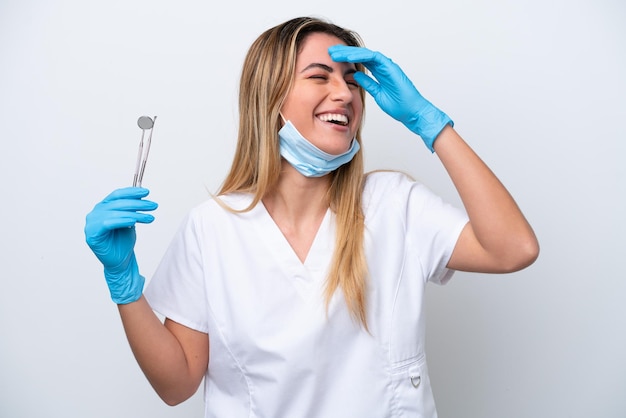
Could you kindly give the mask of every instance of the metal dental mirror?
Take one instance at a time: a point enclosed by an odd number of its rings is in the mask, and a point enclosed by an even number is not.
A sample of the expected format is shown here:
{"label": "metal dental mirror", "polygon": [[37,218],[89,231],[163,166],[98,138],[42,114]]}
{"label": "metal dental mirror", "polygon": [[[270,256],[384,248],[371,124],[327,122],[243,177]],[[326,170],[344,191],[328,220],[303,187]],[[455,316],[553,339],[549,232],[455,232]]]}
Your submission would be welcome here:
{"label": "metal dental mirror", "polygon": [[[133,181],[133,187],[141,186],[147,160],[150,149],[154,124],[157,117],[151,118],[147,116],[140,116],[137,122],[138,126],[142,129],[142,133],[138,151],[137,159]],[[146,131],[149,131],[148,136],[144,151],[144,140]]]}

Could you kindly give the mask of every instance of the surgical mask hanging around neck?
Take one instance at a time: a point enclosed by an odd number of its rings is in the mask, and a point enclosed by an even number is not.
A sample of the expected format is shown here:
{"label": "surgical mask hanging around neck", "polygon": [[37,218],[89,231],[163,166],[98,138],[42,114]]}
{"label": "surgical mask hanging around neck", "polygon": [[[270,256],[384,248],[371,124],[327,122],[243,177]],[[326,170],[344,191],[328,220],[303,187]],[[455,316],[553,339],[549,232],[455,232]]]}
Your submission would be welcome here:
{"label": "surgical mask hanging around neck", "polygon": [[280,154],[298,171],[303,175],[307,177],[321,177],[335,170],[344,164],[350,161],[359,150],[360,146],[357,140],[353,139],[349,150],[344,153],[337,155],[329,154],[319,149],[300,134],[291,121],[287,120],[282,128],[278,131],[280,142]]}

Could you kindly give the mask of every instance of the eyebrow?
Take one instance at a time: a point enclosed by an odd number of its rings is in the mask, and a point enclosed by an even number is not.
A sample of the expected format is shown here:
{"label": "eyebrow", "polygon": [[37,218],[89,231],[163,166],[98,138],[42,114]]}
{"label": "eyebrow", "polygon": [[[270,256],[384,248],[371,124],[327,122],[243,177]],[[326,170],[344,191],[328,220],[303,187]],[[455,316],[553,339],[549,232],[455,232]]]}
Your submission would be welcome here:
{"label": "eyebrow", "polygon": [[[318,68],[330,73],[334,72],[333,68],[325,64],[319,63],[312,63],[305,67],[301,72],[302,73],[313,68]],[[357,70],[354,68],[350,68],[345,71],[344,75],[354,74]]]}

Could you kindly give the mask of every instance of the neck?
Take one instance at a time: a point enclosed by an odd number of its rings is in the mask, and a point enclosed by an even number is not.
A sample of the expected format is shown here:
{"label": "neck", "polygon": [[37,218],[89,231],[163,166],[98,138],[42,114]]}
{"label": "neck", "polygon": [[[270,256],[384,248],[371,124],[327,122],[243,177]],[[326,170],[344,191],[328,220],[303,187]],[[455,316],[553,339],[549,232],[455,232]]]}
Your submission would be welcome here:
{"label": "neck", "polygon": [[262,201],[268,211],[274,218],[278,217],[292,223],[306,222],[318,219],[325,214],[329,206],[328,192],[332,178],[331,174],[321,177],[305,177],[283,159],[280,177],[275,187],[263,197]]}

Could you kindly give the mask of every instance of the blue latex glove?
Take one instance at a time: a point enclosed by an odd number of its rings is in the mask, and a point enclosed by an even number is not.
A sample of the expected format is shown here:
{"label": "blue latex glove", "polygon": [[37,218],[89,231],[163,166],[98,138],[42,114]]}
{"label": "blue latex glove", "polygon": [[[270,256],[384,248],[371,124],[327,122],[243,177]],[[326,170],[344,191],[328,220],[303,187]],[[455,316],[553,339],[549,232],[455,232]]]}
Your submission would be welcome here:
{"label": "blue latex glove", "polygon": [[151,223],[154,219],[153,215],[137,212],[141,211],[151,211],[157,208],[157,204],[147,200],[142,200],[150,193],[147,189],[139,187],[129,187],[116,190],[95,206],[93,210],[86,216],[85,235],[87,243],[104,267],[104,273],[113,301],[118,304],[126,304],[136,301],[141,297],[145,279],[139,273],[134,251],[134,245],[136,241],[135,223]]}
{"label": "blue latex glove", "polygon": [[337,62],[362,63],[372,74],[376,80],[361,72],[354,73],[354,78],[375,100],[382,110],[420,136],[430,150],[434,152],[433,145],[436,138],[447,124],[453,125],[453,121],[444,113],[435,107],[421,95],[399,66],[381,53],[364,48],[341,45],[336,45],[329,48],[330,58]]}

